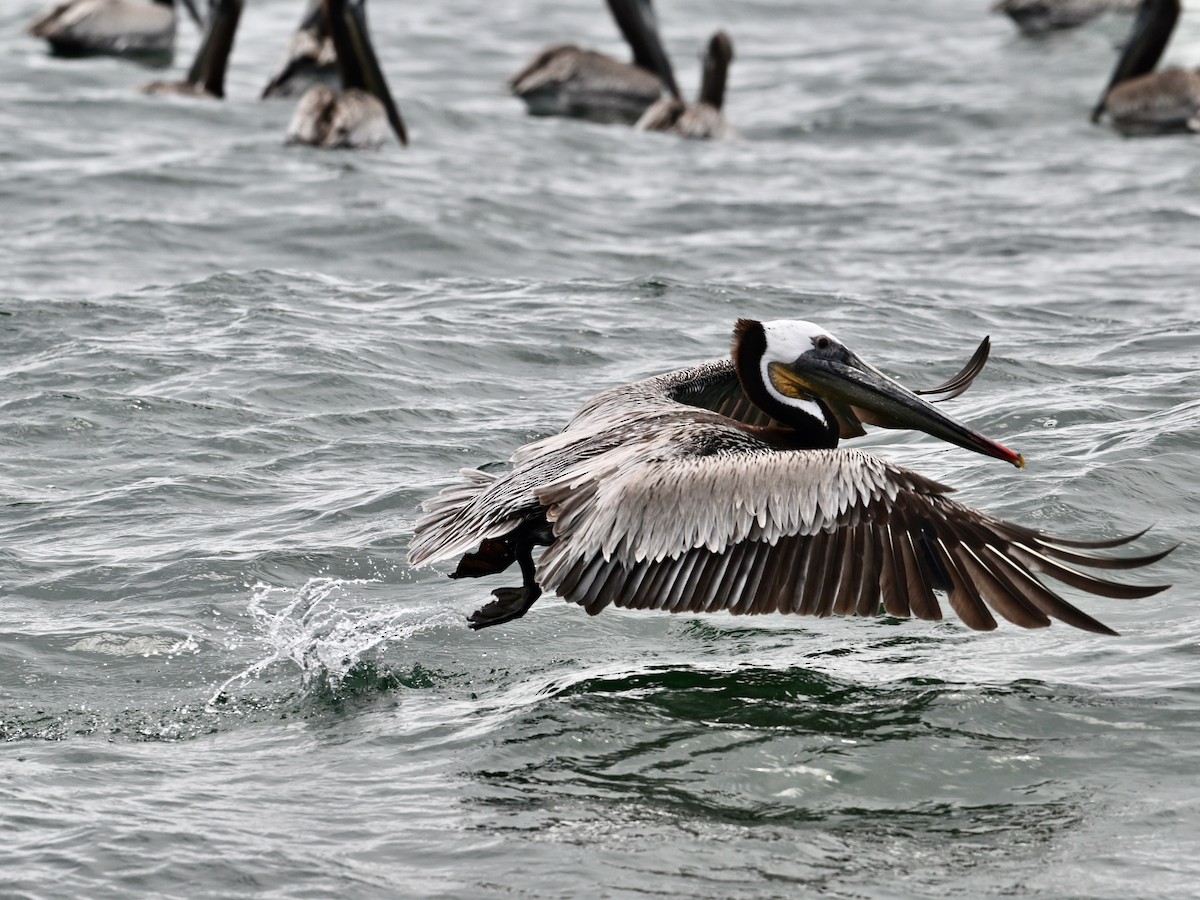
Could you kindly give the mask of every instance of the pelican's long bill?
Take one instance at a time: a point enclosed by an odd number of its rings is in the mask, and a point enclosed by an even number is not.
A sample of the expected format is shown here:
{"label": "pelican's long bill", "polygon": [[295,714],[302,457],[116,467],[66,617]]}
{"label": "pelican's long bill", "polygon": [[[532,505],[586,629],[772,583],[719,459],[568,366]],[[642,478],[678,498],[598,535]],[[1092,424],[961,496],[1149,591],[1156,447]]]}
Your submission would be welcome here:
{"label": "pelican's long bill", "polygon": [[1025,466],[1024,457],[941,412],[931,404],[846,350],[839,360],[812,353],[805,353],[790,363],[771,362],[768,367],[768,373],[776,389],[787,395],[800,398],[814,394],[824,399],[852,406],[862,421],[885,427],[918,430],[966,449],[1008,462],[1020,468]]}
{"label": "pelican's long bill", "polygon": [[[340,23],[336,18],[331,22],[339,63],[343,65],[343,87],[358,87],[374,95],[382,104],[389,121],[402,144],[408,145],[408,138],[405,125],[388,87],[370,39],[363,0],[351,0],[345,8],[346,16]],[[344,38],[339,32],[339,26],[345,26]],[[343,53],[348,44],[351,49],[349,54]]]}
{"label": "pelican's long bill", "polygon": [[682,96],[677,84],[669,58],[661,41],[656,16],[649,0],[610,0],[609,6],[615,20],[632,48],[637,65],[657,75],[675,99],[681,100]]}

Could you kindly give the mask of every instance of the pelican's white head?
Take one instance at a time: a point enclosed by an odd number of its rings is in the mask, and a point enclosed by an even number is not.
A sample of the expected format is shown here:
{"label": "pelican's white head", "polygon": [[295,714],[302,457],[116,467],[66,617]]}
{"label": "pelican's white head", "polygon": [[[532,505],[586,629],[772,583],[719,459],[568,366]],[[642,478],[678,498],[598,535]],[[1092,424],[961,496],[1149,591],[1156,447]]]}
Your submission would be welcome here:
{"label": "pelican's white head", "polygon": [[766,341],[760,364],[762,382],[767,391],[779,402],[808,414],[827,427],[831,425],[824,411],[812,395],[806,392],[797,392],[795,382],[781,383],[774,375],[779,371],[773,369],[772,364],[791,364],[804,354],[814,351],[825,352],[842,345],[832,333],[817,324],[802,320],[778,320],[761,324]]}
{"label": "pelican's white head", "polygon": [[766,351],[763,357],[780,362],[791,362],[804,353],[814,349],[825,350],[840,342],[830,331],[814,323],[802,320],[778,320],[762,324],[766,339]]}

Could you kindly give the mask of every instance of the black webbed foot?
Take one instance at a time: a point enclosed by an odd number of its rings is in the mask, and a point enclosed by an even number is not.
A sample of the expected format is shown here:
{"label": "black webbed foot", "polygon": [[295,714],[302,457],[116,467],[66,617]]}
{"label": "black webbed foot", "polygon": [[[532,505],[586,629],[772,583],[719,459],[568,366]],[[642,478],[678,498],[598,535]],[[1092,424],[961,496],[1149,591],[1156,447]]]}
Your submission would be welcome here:
{"label": "black webbed foot", "polygon": [[492,592],[496,599],[473,613],[467,619],[470,629],[477,630],[509,621],[522,617],[541,595],[541,589],[535,584],[521,587],[499,588]]}

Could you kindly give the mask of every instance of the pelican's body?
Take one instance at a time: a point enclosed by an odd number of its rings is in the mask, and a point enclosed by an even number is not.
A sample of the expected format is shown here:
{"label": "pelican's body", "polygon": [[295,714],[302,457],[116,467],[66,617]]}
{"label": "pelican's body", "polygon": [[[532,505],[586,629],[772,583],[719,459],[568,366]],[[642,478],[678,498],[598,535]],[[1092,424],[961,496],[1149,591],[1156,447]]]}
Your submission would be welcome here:
{"label": "pelican's body", "polygon": [[355,88],[339,92],[325,84],[317,84],[310,87],[300,99],[287,132],[287,141],[325,148],[376,149],[385,143],[391,130],[383,104],[368,92]]}
{"label": "pelican's body", "polygon": [[1107,13],[1132,14],[1141,0],[997,0],[991,11],[1008,15],[1025,34],[1036,34],[1076,27]]}
{"label": "pelican's body", "polygon": [[508,80],[513,94],[525,102],[532,115],[577,117],[603,123],[634,124],[645,111],[661,97],[665,88],[676,98],[679,94],[670,65],[658,35],[650,0],[609,0],[610,10],[634,52],[634,62],[623,62],[597,52],[568,44],[558,44],[545,48],[525,67]]}
{"label": "pelican's body", "polygon": [[264,89],[262,97],[290,97],[301,93],[315,83],[328,84],[331,88],[338,83],[338,74],[336,52],[321,0],[312,0],[300,25],[293,34],[284,64]]}
{"label": "pelican's body", "polygon": [[[82,55],[93,54],[139,56],[169,55],[173,52],[178,18],[174,0],[70,0],[53,7],[29,26],[29,34],[46,39],[54,52],[65,55]],[[189,1],[189,8],[199,23],[198,16]]]}
{"label": "pelican's body", "polygon": [[394,131],[403,144],[407,144],[406,129],[392,98],[372,46],[366,24],[365,0],[321,0],[334,45],[341,85],[340,91],[320,83],[312,85],[301,97],[287,130],[287,141],[325,148],[358,149],[376,149],[386,141],[389,129]]}
{"label": "pelican's body", "polygon": [[1100,101],[1093,110],[1092,121],[1097,122],[1106,112],[1114,129],[1129,136],[1200,132],[1200,72],[1175,68],[1155,71],[1181,12],[1179,0],[1143,0],[1129,38]]}
{"label": "pelican's body", "polygon": [[[1104,625],[1060,599],[1032,574],[1036,570],[1103,596],[1144,597],[1163,588],[1120,585],[1076,571],[1070,564],[1130,569],[1163,556],[1111,560],[1093,553],[1129,539],[1089,543],[1054,538],[970,509],[949,499],[951,489],[872,455],[836,447],[840,438],[864,433],[860,423],[919,428],[965,448],[1023,466],[1024,458],[955,421],[866,364],[828,333],[806,322],[760,323],[742,319],[737,326],[732,360],[687,369],[607,391],[587,402],[560,434],[518,449],[510,472],[499,475],[464,469],[467,480],[428,502],[409,551],[414,566],[461,556],[454,578],[497,573],[518,561],[524,577],[523,587],[494,590],[496,599],[469,617],[470,627],[481,628],[521,617],[546,588],[596,614],[608,605],[685,612],[843,614],[942,617],[934,590],[946,591],[957,614],[973,629],[995,628],[992,611],[1023,627],[1048,626],[1051,617],[1088,630],[1111,633]],[[986,360],[986,342],[965,371],[932,392],[946,399],[964,391]],[[531,550],[548,547],[535,563]]]}
{"label": "pelican's body", "polygon": [[144,93],[155,95],[173,95],[217,99],[223,99],[226,71],[245,0],[212,0],[206,31],[186,78],[182,81],[157,81],[141,86]]}
{"label": "pelican's body", "polygon": [[666,132],[693,139],[723,139],[735,136],[735,132],[726,119],[722,110],[729,65],[733,58],[732,42],[722,30],[711,38],[703,58],[703,75],[698,100],[695,104],[687,104],[674,97],[662,98],[646,110],[635,126],[640,130]]}

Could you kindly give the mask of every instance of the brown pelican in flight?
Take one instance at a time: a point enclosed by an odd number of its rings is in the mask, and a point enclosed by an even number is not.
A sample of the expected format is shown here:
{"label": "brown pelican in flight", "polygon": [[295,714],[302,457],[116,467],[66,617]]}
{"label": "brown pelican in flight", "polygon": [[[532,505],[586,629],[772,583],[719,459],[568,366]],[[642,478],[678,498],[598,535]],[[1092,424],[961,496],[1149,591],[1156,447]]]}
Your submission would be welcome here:
{"label": "brown pelican in flight", "polygon": [[624,63],[603,54],[568,44],[553,45],[544,49],[524,68],[509,79],[509,86],[513,94],[523,100],[532,115],[577,117],[603,123],[634,124],[648,107],[660,98],[665,87],[675,99],[681,98],[668,57],[659,37],[656,19],[650,0],[608,0],[610,11],[633,51],[633,63]]}
{"label": "brown pelican in flight", "polygon": [[300,93],[315,82],[335,83],[338,76],[335,51],[322,0],[310,0],[309,6],[299,26],[292,36],[285,63],[267,85],[262,94],[263,99],[274,97],[289,97]]}
{"label": "brown pelican in flight", "polygon": [[[173,52],[177,20],[174,0],[69,0],[53,7],[32,23],[28,30],[31,35],[46,39],[54,53],[73,56],[95,54],[127,56],[164,56]],[[183,1],[198,26],[204,25],[192,0]]]}
{"label": "brown pelican in flight", "polygon": [[403,145],[408,143],[406,128],[389,90],[371,43],[366,19],[365,0],[322,0],[335,49],[341,84],[340,92],[322,83],[313,84],[301,98],[288,127],[287,141],[326,148],[376,149],[386,142],[389,124]]}
{"label": "brown pelican in flight", "polygon": [[1079,26],[1106,13],[1133,13],[1141,0],[997,0],[992,7],[993,12],[1006,14],[1014,21],[1023,33],[1032,35]]}
{"label": "brown pelican in flight", "polygon": [[206,30],[193,62],[184,80],[177,82],[156,81],[143,86],[141,90],[148,94],[162,95],[166,94],[223,99],[228,59],[232,50],[237,27],[244,5],[244,0],[212,0]]}
{"label": "brown pelican in flight", "polygon": [[703,68],[702,81],[697,104],[687,104],[674,97],[662,98],[649,107],[635,125],[640,130],[667,132],[694,139],[719,139],[733,137],[735,133],[722,112],[722,108],[730,63],[734,57],[732,41],[724,31],[718,31],[712,37],[702,58]]}
{"label": "brown pelican in flight", "polygon": [[1175,68],[1154,72],[1170,38],[1180,13],[1180,0],[1143,0],[1129,38],[1100,100],[1093,109],[1091,121],[1096,124],[1106,112],[1115,130],[1129,136],[1200,132],[1200,72]]}
{"label": "brown pelican in flight", "polygon": [[[964,448],[1022,467],[1023,457],[956,421],[865,362],[825,329],[804,321],[763,322],[741,319],[734,332],[732,359],[677,371],[606,391],[587,402],[561,433],[518,449],[505,475],[463,469],[466,480],[426,502],[409,551],[412,566],[461,557],[453,578],[495,574],[518,562],[524,585],[493,591],[496,598],[468,618],[475,630],[521,617],[545,589],[596,614],[608,606],[699,613],[837,615],[942,617],[934,591],[947,592],[951,606],[968,627],[984,631],[997,627],[993,612],[1023,628],[1048,626],[1052,618],[1086,630],[1112,635],[1112,630],[1062,599],[1035,576],[1038,572],[1099,596],[1140,599],[1165,587],[1121,585],[1080,571],[1075,566],[1122,569],[1147,565],[1168,553],[1116,559],[1095,551],[1123,545],[1137,536],[1089,542],[1060,538],[996,518],[950,499],[952,489],[869,453],[837,447],[839,439],[864,434],[863,423],[920,430]],[[986,340],[967,367],[947,383],[925,392],[947,400],[967,388],[986,360]],[[546,546],[536,564],[531,551]]]}

